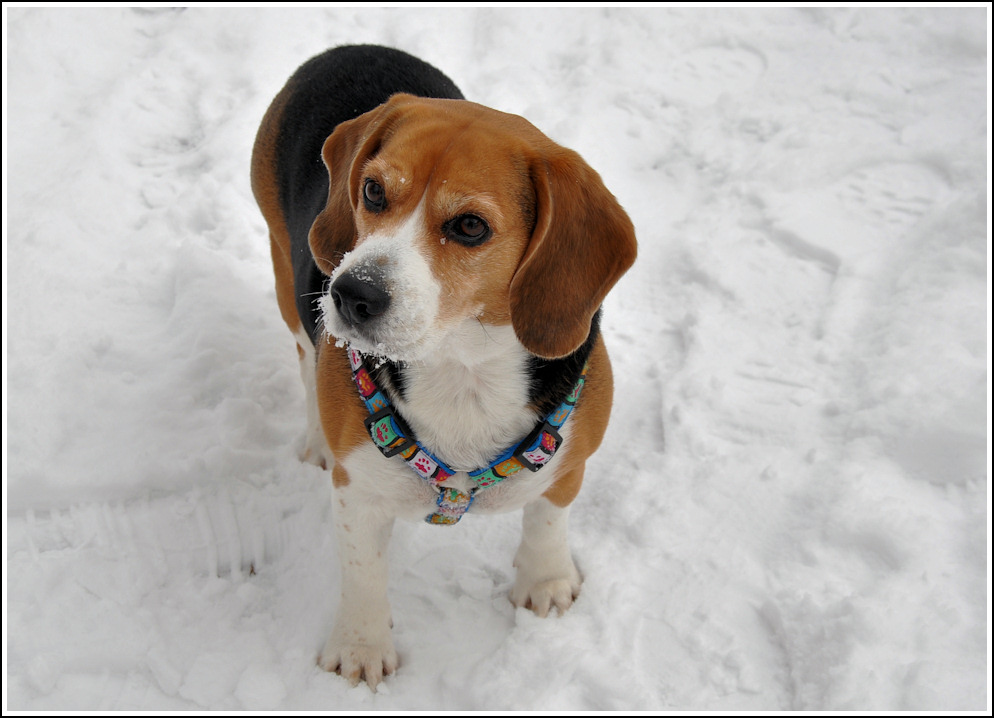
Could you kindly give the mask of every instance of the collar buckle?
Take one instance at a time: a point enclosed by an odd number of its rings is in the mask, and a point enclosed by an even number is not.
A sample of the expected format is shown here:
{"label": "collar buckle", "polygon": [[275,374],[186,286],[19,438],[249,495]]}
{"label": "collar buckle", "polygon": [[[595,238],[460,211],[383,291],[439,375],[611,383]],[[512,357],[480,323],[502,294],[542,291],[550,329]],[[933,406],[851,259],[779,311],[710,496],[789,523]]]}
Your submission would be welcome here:
{"label": "collar buckle", "polygon": [[547,420],[532,431],[518,446],[513,455],[524,467],[533,472],[537,471],[549,462],[564,440],[555,427]]}
{"label": "collar buckle", "polygon": [[364,423],[374,443],[385,457],[390,458],[415,446],[416,442],[410,438],[413,433],[402,419],[394,410],[392,406],[388,406],[371,414],[364,419]]}

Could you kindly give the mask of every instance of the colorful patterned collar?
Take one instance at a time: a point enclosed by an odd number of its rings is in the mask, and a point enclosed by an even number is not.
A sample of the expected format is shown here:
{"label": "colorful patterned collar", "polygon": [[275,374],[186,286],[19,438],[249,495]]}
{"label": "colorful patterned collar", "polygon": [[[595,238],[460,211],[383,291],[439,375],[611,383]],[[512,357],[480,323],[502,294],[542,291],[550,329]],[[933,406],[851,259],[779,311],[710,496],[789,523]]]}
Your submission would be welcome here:
{"label": "colorful patterned collar", "polygon": [[386,457],[399,456],[416,473],[438,492],[437,510],[426,517],[426,522],[438,525],[454,525],[469,508],[477,491],[495,485],[524,468],[534,472],[546,465],[561,445],[562,439],[558,431],[569,417],[581,393],[589,363],[585,365],[569,396],[521,441],[511,446],[487,466],[467,473],[475,486],[469,493],[439,485],[456,473],[433,455],[419,442],[382,391],[375,385],[363,356],[350,346],[347,350],[354,380],[360,395],[370,414],[364,421],[374,443]]}

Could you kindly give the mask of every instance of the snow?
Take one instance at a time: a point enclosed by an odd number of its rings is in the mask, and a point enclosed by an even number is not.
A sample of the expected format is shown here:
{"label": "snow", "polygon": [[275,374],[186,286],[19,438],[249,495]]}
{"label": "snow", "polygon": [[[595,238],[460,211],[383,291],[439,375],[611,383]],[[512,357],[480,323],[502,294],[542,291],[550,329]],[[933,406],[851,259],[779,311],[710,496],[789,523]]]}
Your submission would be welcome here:
{"label": "snow", "polygon": [[[522,8],[5,9],[6,98],[5,179],[5,709],[18,710],[952,710],[989,710],[989,9]],[[299,460],[306,412],[293,341],[277,312],[264,223],[250,195],[247,166],[254,134],[268,103],[297,65],[329,46],[356,42],[398,46],[444,69],[471,99],[523,116],[592,163],[632,216],[640,241],[640,259],[607,299],[603,327],[616,371],[615,411],[604,445],[592,460],[571,517],[571,548],[586,582],[575,605],[562,617],[541,619],[508,603],[520,515],[470,518],[451,528],[399,523],[392,542],[390,594],[401,668],[374,693],[315,666],[340,596],[326,473]]]}

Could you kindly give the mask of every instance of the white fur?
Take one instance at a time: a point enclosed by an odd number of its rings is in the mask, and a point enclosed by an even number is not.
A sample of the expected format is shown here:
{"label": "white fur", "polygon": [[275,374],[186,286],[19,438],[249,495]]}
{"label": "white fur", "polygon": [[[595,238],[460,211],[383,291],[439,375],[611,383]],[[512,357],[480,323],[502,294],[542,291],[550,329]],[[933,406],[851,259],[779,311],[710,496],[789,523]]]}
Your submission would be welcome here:
{"label": "white fur", "polygon": [[397,405],[419,439],[453,469],[470,471],[485,466],[503,450],[526,435],[535,425],[537,418],[528,408],[527,363],[529,357],[509,326],[485,326],[475,319],[467,319],[444,337],[445,349],[428,359],[406,364],[406,400],[398,400]]}
{"label": "white fur", "polygon": [[324,325],[328,334],[347,342],[366,355],[382,357],[396,361],[416,360],[436,349],[438,342],[440,288],[425,257],[417,249],[417,239],[423,227],[423,207],[419,207],[395,232],[370,234],[352,251],[346,254],[332,275],[328,286],[345,273],[354,271],[361,275],[364,267],[376,266],[384,275],[391,303],[387,312],[376,320],[376,336],[370,338],[351,327],[339,316],[329,291],[319,301]]}
{"label": "white fur", "polygon": [[321,653],[320,664],[325,670],[337,670],[355,686],[362,676],[373,690],[384,676],[396,669],[398,661],[391,634],[391,617],[387,594],[387,551],[394,518],[362,495],[362,489],[351,485],[335,490],[335,521],[337,545],[342,576],[342,595],[332,632]]}

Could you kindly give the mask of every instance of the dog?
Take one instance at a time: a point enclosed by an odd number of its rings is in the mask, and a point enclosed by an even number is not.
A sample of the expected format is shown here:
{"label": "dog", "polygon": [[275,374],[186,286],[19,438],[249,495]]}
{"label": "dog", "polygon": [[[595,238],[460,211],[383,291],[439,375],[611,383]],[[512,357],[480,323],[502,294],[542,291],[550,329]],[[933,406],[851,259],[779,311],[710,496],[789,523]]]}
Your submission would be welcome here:
{"label": "dog", "polygon": [[333,629],[318,660],[321,667],[373,688],[398,667],[387,590],[387,550],[394,520],[399,517],[450,526],[465,516],[523,509],[523,529],[510,601],[541,616],[565,611],[577,596],[582,581],[567,544],[567,515],[583,479],[585,461],[602,442],[614,394],[611,367],[599,328],[600,308],[606,294],[636,259],[636,238],[631,220],[595,172],[576,153],[554,143],[525,119],[468,101],[447,75],[405,52],[377,46],[343,46],[314,57],[297,69],[266,112],[253,146],[251,186],[269,230],[278,307],[296,340],[306,397],[308,429],[302,458],[331,469],[336,536],[342,572],[342,594]]}

